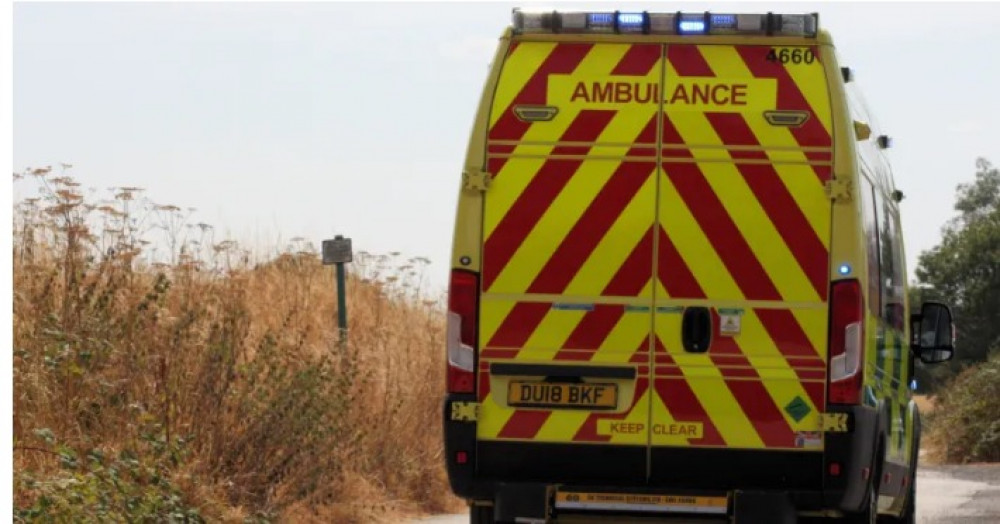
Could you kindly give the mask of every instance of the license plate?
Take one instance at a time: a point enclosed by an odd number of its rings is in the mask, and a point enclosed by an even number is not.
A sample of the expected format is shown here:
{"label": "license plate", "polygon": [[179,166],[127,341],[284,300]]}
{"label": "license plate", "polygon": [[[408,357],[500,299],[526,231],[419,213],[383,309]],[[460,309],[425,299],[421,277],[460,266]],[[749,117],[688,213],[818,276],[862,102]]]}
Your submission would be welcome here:
{"label": "license plate", "polygon": [[610,410],[617,408],[617,385],[612,383],[557,383],[525,381],[510,381],[508,388],[508,405],[522,407]]}
{"label": "license plate", "polygon": [[728,497],[724,496],[701,496],[619,493],[602,493],[558,492],[556,496],[555,505],[556,509],[612,511],[656,512],[675,513],[720,514],[727,514]]}

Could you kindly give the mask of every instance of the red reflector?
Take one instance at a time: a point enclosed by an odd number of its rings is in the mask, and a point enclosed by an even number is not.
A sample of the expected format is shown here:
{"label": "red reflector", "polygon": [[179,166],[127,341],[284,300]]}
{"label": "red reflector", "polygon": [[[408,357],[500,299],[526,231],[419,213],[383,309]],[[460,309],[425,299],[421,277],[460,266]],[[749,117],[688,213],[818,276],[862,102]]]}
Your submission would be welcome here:
{"label": "red reflector", "polygon": [[466,464],[468,461],[468,456],[466,451],[460,451],[456,452],[456,462],[459,464]]}
{"label": "red reflector", "polygon": [[871,473],[870,468],[866,467],[867,468],[863,468],[861,473],[862,475],[862,479],[867,481],[869,478]]}
{"label": "red reflector", "polygon": [[448,391],[454,393],[475,393],[475,376],[473,372],[463,370],[459,368],[449,365],[448,370],[447,381]]}
{"label": "red reflector", "polygon": [[832,476],[840,476],[841,472],[841,467],[840,463],[836,462],[831,462],[829,465],[829,474]]}

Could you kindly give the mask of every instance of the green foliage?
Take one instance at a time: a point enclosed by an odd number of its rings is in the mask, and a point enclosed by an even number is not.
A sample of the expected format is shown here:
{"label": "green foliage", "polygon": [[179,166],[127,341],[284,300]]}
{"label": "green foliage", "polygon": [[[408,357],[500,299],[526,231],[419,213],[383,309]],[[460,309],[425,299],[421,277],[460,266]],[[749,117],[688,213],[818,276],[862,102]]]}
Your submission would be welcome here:
{"label": "green foliage", "polygon": [[946,461],[959,463],[976,462],[1000,462],[1000,354],[996,354],[988,361],[966,370],[954,378],[937,397],[936,407],[928,419],[932,439],[942,452]]}
{"label": "green foliage", "polygon": [[48,522],[140,522],[145,521],[200,522],[204,521],[197,509],[186,502],[181,492],[172,484],[168,473],[176,456],[184,453],[184,443],[182,439],[170,445],[154,436],[147,434],[136,450],[124,450],[109,458],[100,449],[90,449],[81,454],[65,443],[58,442],[54,433],[49,428],[38,428],[33,433],[45,442],[47,448],[21,448],[22,451],[46,454],[57,458],[58,470],[43,473],[14,469],[14,489],[21,503],[15,504],[14,517],[15,522],[43,521]]}
{"label": "green foliage", "polygon": [[[911,299],[938,300],[949,304],[953,310],[957,333],[956,356],[950,364],[918,368],[918,381],[925,385],[935,388],[967,366],[987,359],[991,352],[1000,350],[1000,262],[1000,171],[984,159],[978,159],[976,179],[971,183],[958,185],[955,208],[960,214],[943,229],[943,236],[939,245],[921,254],[916,272],[922,290],[911,295]],[[919,301],[911,302],[913,309],[919,308]]]}

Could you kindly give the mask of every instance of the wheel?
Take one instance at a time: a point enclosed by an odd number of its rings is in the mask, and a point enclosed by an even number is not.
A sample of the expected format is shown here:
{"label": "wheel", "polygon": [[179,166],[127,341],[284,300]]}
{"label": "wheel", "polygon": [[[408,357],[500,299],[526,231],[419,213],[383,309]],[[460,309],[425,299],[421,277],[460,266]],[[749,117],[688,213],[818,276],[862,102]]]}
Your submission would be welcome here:
{"label": "wheel", "polygon": [[494,524],[494,508],[491,506],[476,505],[470,505],[470,524]]}

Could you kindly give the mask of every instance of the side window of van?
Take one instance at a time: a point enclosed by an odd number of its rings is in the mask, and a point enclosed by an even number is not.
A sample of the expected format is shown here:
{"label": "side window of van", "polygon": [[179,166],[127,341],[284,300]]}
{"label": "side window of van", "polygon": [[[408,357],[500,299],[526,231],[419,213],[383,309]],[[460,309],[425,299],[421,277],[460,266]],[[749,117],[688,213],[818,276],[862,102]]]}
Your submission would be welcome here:
{"label": "side window of van", "polygon": [[892,254],[893,260],[893,288],[891,318],[891,323],[893,327],[901,332],[905,330],[905,305],[906,301],[905,290],[906,276],[902,234],[898,210],[890,214],[890,220],[893,230],[893,250]]}
{"label": "side window of van", "polygon": [[897,212],[876,190],[875,195],[876,212],[878,227],[878,237],[879,249],[882,317],[885,322],[896,329],[904,330],[904,318],[904,274],[901,253],[902,247],[901,243]]}
{"label": "side window of van", "polygon": [[879,254],[879,233],[874,200],[875,196],[873,186],[866,178],[861,177],[861,182],[860,196],[862,203],[861,207],[864,233],[866,241],[867,261],[868,272],[867,279],[869,303],[869,308],[873,315],[880,316],[881,306],[881,292]]}

